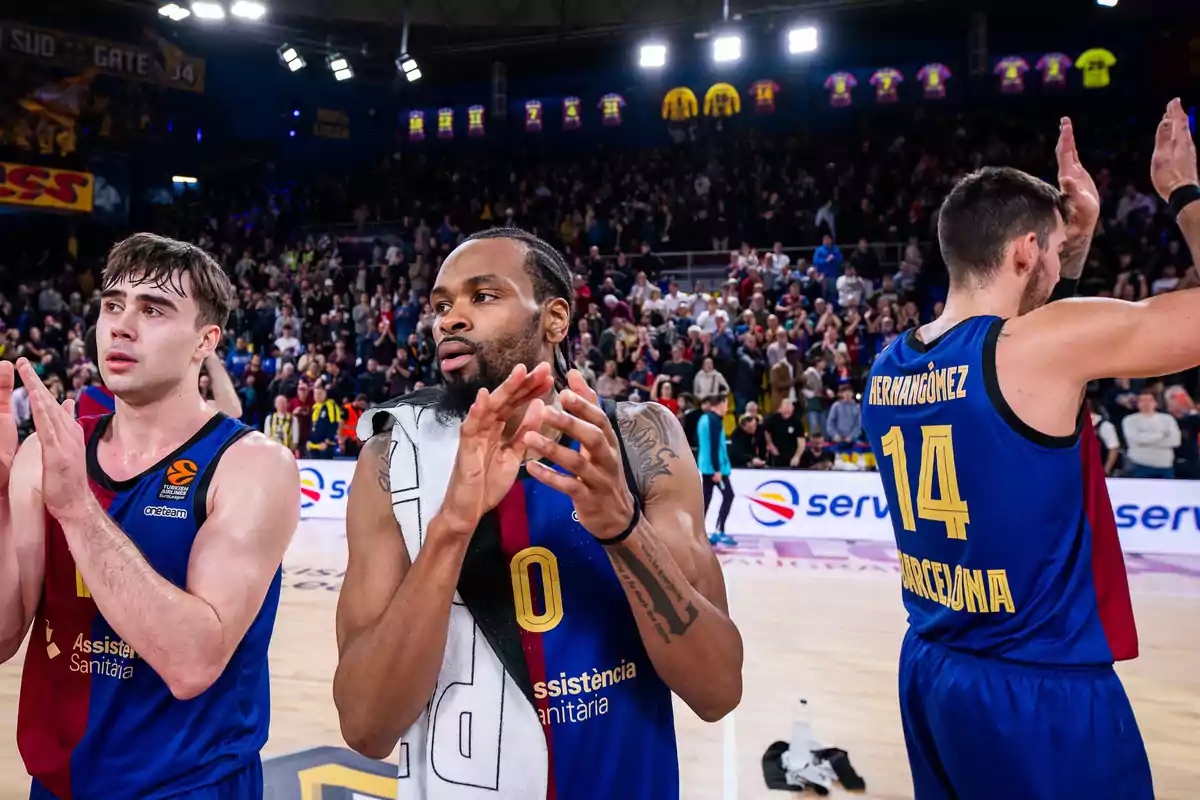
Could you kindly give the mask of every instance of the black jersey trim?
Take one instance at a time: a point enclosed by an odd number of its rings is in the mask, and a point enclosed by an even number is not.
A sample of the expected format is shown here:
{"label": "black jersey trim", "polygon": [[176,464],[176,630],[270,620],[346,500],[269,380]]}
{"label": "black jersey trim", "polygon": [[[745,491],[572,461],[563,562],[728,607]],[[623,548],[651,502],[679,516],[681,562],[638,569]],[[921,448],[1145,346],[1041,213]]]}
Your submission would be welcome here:
{"label": "black jersey trim", "polygon": [[1035,429],[1019,418],[1007,402],[1000,388],[996,367],[996,352],[998,340],[1006,320],[998,317],[990,324],[985,337],[982,354],[983,379],[988,398],[999,415],[1017,434],[1039,446],[1052,449],[1067,449],[1073,447],[1078,443],[1083,423],[1083,410],[1079,415],[1074,433],[1060,436],[1049,435]]}
{"label": "black jersey trim", "polygon": [[212,432],[229,417],[223,413],[219,411],[185,442],[154,465],[135,476],[125,480],[115,480],[106,474],[98,461],[98,446],[114,415],[109,414],[99,418],[88,442],[86,454],[88,475],[95,484],[108,491],[119,492],[127,491],[133,488],[143,479],[153,473],[164,469]]}
{"label": "black jersey trim", "polygon": [[208,463],[196,485],[193,495],[193,514],[197,530],[203,525],[207,518],[207,498],[209,487],[214,476],[219,462],[226,451],[234,444],[254,432],[254,429],[247,426],[234,431],[218,449]]}
{"label": "black jersey trim", "polygon": [[504,667],[532,706],[536,706],[529,669],[526,663],[513,601],[512,579],[509,571],[508,560],[502,550],[498,512],[494,508],[483,515],[467,547],[457,584],[458,593],[478,627]]}

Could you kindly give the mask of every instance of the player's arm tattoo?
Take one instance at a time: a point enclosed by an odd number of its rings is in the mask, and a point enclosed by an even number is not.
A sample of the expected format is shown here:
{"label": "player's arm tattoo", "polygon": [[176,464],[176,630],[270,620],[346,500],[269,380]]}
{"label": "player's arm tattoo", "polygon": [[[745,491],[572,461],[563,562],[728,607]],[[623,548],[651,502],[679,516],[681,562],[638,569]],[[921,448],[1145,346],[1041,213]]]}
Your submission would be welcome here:
{"label": "player's arm tattoo", "polygon": [[654,490],[656,479],[664,476],[672,476],[672,468],[680,456],[672,447],[670,433],[663,415],[668,412],[665,406],[657,404],[646,404],[629,407],[619,407],[617,417],[620,434],[623,440],[636,483],[644,498]]}
{"label": "player's arm tattoo", "polygon": [[392,426],[389,424],[381,431],[369,439],[364,447],[370,453],[377,471],[376,478],[380,490],[385,493],[390,494],[390,457],[395,444],[392,439],[390,430]]}
{"label": "player's arm tattoo", "polygon": [[[643,611],[665,644],[684,634],[697,619],[699,612],[694,603],[686,597],[671,572],[680,573],[677,565],[673,571],[664,567],[664,560],[671,561],[671,555],[643,517],[638,530],[622,544],[606,548],[618,577],[625,585],[636,610]],[[620,432],[634,477],[643,499],[649,497],[673,476],[679,459],[665,415],[670,412],[658,403],[620,408],[617,416]]]}

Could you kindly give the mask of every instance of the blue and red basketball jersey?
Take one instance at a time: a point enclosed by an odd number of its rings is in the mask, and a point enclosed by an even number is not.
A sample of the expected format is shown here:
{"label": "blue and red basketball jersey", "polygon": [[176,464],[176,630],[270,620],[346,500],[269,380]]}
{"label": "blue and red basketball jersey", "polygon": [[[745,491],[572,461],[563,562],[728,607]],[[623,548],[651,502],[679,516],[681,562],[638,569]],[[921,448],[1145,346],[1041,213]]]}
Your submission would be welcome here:
{"label": "blue and red basketball jersey", "polygon": [[1107,664],[1137,655],[1136,633],[1117,533],[1095,451],[1094,434],[1049,436],[1033,430],[1016,416],[1001,393],[995,367],[996,344],[1005,320],[993,316],[965,319],[931,343],[923,343],[911,331],[888,347],[873,365],[863,405],[863,423],[876,457],[891,514],[902,570],[903,596],[912,629],[922,638],[975,654],[1020,662],[1056,665]]}
{"label": "blue and red basketball jersey", "polygon": [[[75,800],[146,799],[171,797],[218,784],[239,771],[256,768],[269,726],[268,648],[278,604],[281,573],[277,574],[257,616],[219,678],[206,692],[189,701],[177,700],[157,673],[118,635],[100,613],[72,557],[61,527],[47,514],[45,580],[24,665],[17,728],[18,746],[33,781],[31,796]],[[125,481],[111,480],[98,465],[97,448],[112,416],[80,419],[86,437],[89,480],[92,492],[150,564],[165,579],[184,589],[193,540],[206,519],[207,489],[224,450],[252,430],[218,413],[186,443],[143,474]]]}
{"label": "blue and red basketball jersey", "polygon": [[88,417],[97,417],[115,412],[115,400],[111,391],[104,386],[98,385],[89,385],[82,388],[76,397],[76,418],[81,419]]}
{"label": "blue and red basketball jersey", "polygon": [[579,522],[570,497],[535,480],[522,469],[521,476],[492,515],[502,552],[513,576],[512,594],[534,703],[546,735],[549,756],[548,800],[651,800],[679,797],[678,765],[671,692],[656,673],[645,650],[627,598],[604,549]]}

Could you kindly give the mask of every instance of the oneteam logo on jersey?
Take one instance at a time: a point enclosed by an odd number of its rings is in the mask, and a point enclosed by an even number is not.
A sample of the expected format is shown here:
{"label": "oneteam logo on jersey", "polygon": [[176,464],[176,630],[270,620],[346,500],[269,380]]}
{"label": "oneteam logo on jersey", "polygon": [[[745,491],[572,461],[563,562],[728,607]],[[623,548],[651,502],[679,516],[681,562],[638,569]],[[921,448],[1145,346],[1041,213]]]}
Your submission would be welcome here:
{"label": "oneteam logo on jersey", "polygon": [[158,494],[159,500],[182,501],[186,499],[198,472],[198,468],[195,462],[187,459],[179,459],[172,463],[166,471],[164,482]]}
{"label": "oneteam logo on jersey", "polygon": [[749,497],[751,516],[760,524],[766,527],[776,527],[781,526],[792,520],[797,512],[800,502],[800,496],[798,490],[788,482],[780,480],[772,480],[761,483]]}
{"label": "oneteam logo on jersey", "polygon": [[156,517],[178,519],[186,519],[188,516],[188,511],[184,508],[179,508],[164,506],[148,506],[144,508],[144,515],[150,517]]}

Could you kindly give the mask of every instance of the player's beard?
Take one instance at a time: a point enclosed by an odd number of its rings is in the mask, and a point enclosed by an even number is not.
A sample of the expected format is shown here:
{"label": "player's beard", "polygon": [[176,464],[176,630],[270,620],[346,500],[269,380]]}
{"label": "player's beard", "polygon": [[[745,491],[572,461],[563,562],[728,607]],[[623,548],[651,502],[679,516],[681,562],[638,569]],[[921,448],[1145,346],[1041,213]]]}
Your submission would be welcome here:
{"label": "player's beard", "polygon": [[1038,261],[1022,294],[1018,311],[1018,315],[1023,315],[1039,308],[1047,302],[1053,291],[1054,285],[1050,278],[1044,255],[1039,255]]}
{"label": "player's beard", "polygon": [[474,374],[467,378],[461,370],[444,375],[445,391],[436,408],[439,419],[444,423],[464,420],[481,387],[493,392],[506,380],[518,363],[524,363],[530,370],[538,364],[541,341],[541,312],[537,311],[529,320],[527,325],[521,330],[500,335],[489,341],[470,341],[474,349]]}

